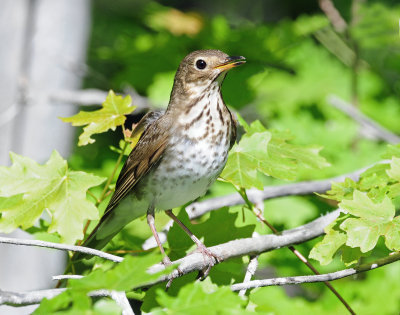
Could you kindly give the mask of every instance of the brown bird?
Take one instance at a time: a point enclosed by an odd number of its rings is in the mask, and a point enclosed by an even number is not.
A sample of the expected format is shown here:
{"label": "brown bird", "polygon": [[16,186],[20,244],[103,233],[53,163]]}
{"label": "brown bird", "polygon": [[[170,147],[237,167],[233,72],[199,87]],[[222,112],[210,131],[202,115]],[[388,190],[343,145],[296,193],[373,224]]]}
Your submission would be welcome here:
{"label": "brown bird", "polygon": [[165,112],[152,112],[143,117],[134,131],[132,137],[140,137],[119,174],[115,191],[104,214],[99,223],[84,243],[84,246],[101,249],[129,222],[147,213],[147,220],[160,249],[164,256],[163,264],[170,264],[170,260],[165,253],[155,228],[154,221],[155,210],[164,210],[175,222],[181,226],[197,245],[199,250],[205,255],[216,258],[183,224],[172,212],[172,208],[181,206],[203,195],[220,174],[226,164],[228,153],[236,138],[236,121],[222,99],[221,86],[228,70],[245,63],[245,57],[231,57],[218,50],[199,50],[191,53],[184,58],[176,73],[168,107]]}

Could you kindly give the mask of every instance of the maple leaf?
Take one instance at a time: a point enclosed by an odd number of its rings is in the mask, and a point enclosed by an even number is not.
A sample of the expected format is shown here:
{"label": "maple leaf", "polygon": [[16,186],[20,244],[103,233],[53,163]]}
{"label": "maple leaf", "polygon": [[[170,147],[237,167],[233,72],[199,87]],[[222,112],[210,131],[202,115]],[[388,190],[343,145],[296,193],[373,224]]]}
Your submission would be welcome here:
{"label": "maple leaf", "polygon": [[0,231],[8,233],[19,227],[26,229],[33,226],[46,209],[52,219],[47,232],[58,232],[63,242],[72,243],[83,237],[83,225],[86,220],[98,219],[98,211],[94,204],[86,199],[86,192],[90,188],[101,184],[105,179],[88,173],[70,170],[66,161],[54,150],[51,157],[44,165],[40,165],[31,159],[12,153],[10,154],[12,163],[11,167],[0,167]]}
{"label": "maple leaf", "polygon": [[79,126],[88,125],[83,128],[83,132],[79,137],[78,145],[83,146],[96,141],[90,137],[94,134],[102,133],[107,131],[110,129],[115,130],[117,126],[123,125],[126,119],[125,115],[132,113],[135,110],[136,106],[132,106],[132,101],[130,96],[123,97],[117,95],[111,90],[103,104],[101,109],[92,112],[82,111],[73,116],[65,118],[61,118],[62,121],[72,123],[73,126]]}

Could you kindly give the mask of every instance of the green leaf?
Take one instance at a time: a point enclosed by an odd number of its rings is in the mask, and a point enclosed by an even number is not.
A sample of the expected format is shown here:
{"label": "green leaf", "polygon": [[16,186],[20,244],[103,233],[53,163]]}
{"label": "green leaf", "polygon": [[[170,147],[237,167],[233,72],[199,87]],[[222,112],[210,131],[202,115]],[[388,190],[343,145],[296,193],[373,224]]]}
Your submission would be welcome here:
{"label": "green leaf", "polygon": [[349,266],[357,263],[362,256],[366,256],[365,253],[361,252],[359,248],[357,248],[359,247],[353,248],[346,246],[342,246],[340,250],[341,252],[341,258],[343,262],[346,266]]}
{"label": "green leaf", "polygon": [[340,204],[340,208],[345,210],[352,215],[360,217],[372,221],[376,224],[388,222],[393,219],[395,213],[395,209],[393,204],[389,197],[385,197],[380,203],[375,203],[369,198],[367,194],[359,191],[355,190],[353,194],[353,200],[343,200]]}
{"label": "green leaf", "polygon": [[325,265],[329,264],[332,260],[336,252],[342,245],[346,243],[347,237],[345,233],[333,230],[330,230],[329,233],[324,236],[323,240],[317,243],[312,249],[309,255],[310,258],[317,260],[322,264],[320,265]]}
{"label": "green leaf", "polygon": [[375,247],[380,235],[384,235],[384,229],[393,218],[395,214],[395,208],[390,198],[386,196],[381,202],[375,203],[368,197],[367,193],[365,193],[355,190],[353,194],[353,200],[344,200],[340,203],[340,207],[349,213],[360,218],[349,218],[343,222],[340,226],[341,229],[347,232],[348,237],[345,245],[352,247],[360,247],[361,251],[365,253]]}
{"label": "green leaf", "polygon": [[148,274],[148,268],[162,260],[161,255],[150,254],[143,256],[126,256],[122,262],[114,265],[114,267],[106,271],[98,269],[83,278],[70,280],[66,291],[50,300],[43,300],[40,306],[34,314],[52,314],[56,311],[65,310],[71,314],[82,314],[83,311],[90,312],[84,314],[93,314],[91,299],[86,295],[92,291],[104,289],[108,290],[123,291],[131,290],[139,286],[145,285],[159,278],[161,275],[169,273],[174,266],[171,266],[159,273],[153,274]]}
{"label": "green leaf", "polygon": [[91,310],[91,300],[89,296],[80,292],[76,291],[67,290],[58,295],[51,299],[44,298],[41,302],[39,306],[33,313],[33,315],[61,314],[65,315],[70,314],[70,315],[79,314],[85,314],[89,315],[94,314]]}
{"label": "green leaf", "polygon": [[385,239],[385,243],[388,249],[392,250],[393,251],[399,251],[400,249],[400,216],[397,216],[390,222],[386,224],[384,232]]}
{"label": "green leaf", "polygon": [[398,145],[388,145],[385,154],[381,157],[388,159],[392,159],[394,157],[400,158],[400,144],[396,144]]}
{"label": "green leaf", "polygon": [[[2,210],[7,208],[12,207],[22,202],[23,198],[23,194],[22,193],[20,194],[13,195],[9,197],[0,197],[0,215]],[[1,190],[0,192],[1,194]]]}
{"label": "green leaf", "polygon": [[117,305],[115,301],[110,299],[100,299],[100,300],[93,304],[93,310],[94,314],[99,315],[120,315],[121,313],[121,308]]}
{"label": "green leaf", "polygon": [[127,115],[134,111],[136,107],[131,105],[132,101],[129,95],[125,97],[115,95],[115,94],[111,89],[105,101],[102,105],[102,108],[98,110],[90,112],[81,111],[77,114],[71,117],[61,118],[62,121],[72,123],[73,126],[79,126],[88,125],[83,128],[83,132],[79,137],[78,145],[83,146],[96,141],[90,137],[94,134],[102,133],[107,131],[110,129],[114,130],[118,126],[123,125],[126,119],[125,115]]}
{"label": "green leaf", "polygon": [[255,187],[259,189],[263,189],[263,184],[257,177],[257,171],[261,172],[263,168],[263,163],[268,163],[267,146],[271,138],[271,134],[267,131],[262,133],[255,133],[250,136],[243,136],[239,144],[234,145],[229,154],[227,163],[221,175],[222,178],[238,186],[245,188],[250,188]]}
{"label": "green leaf", "polygon": [[148,284],[157,279],[163,274],[169,273],[173,267],[172,266],[164,270],[160,273],[152,274],[147,273],[147,269],[153,265],[160,262],[162,259],[161,255],[149,254],[149,255],[134,257],[136,256],[125,256],[124,260],[113,268],[109,270],[105,271],[98,269],[82,279],[71,279],[70,282],[69,288],[89,292],[95,290],[104,289],[120,291],[125,291],[133,289],[133,288]]}
{"label": "green leaf", "polygon": [[287,132],[267,131],[263,125],[258,121],[253,122],[250,126],[245,123],[242,118],[238,118],[246,132],[238,144],[231,149],[226,166],[221,175],[222,178],[235,185],[246,189],[254,187],[259,189],[263,188],[262,182],[257,176],[257,172],[280,179],[294,180],[303,169],[318,169],[331,165],[322,157],[318,155],[321,148],[313,146],[301,146],[288,143],[291,138]]}
{"label": "green leaf", "polygon": [[386,171],[388,175],[388,176],[397,181],[400,182],[400,158],[394,157],[393,157],[391,162],[390,165],[390,169],[389,169]]}
{"label": "green leaf", "polygon": [[354,191],[357,187],[357,183],[353,181],[353,180],[349,178],[345,178],[344,182],[336,183],[338,182],[333,182],[331,186],[331,189],[324,194],[318,194],[318,195],[328,199],[330,199],[338,201],[342,201],[344,199],[350,199],[353,197],[353,193]]}
{"label": "green leaf", "polygon": [[246,314],[251,312],[246,311],[245,308],[246,301],[241,299],[237,294],[231,291],[229,287],[221,287],[211,286],[205,281],[191,283],[182,288],[177,296],[170,296],[163,290],[159,289],[157,292],[157,300],[163,309],[151,310],[151,314],[186,314],[190,315],[213,314]]}
{"label": "green leaf", "polygon": [[[8,233],[19,227],[26,229],[33,226],[40,217],[45,209],[51,215],[51,223],[48,229],[49,232],[58,232],[65,243],[72,243],[83,237],[83,225],[86,220],[98,219],[98,212],[94,204],[85,199],[87,190],[102,183],[106,179],[86,173],[69,170],[67,163],[55,150],[46,164],[40,165],[28,158],[12,153],[11,157],[12,163],[11,167],[0,167],[0,185],[1,189],[0,210],[1,215],[0,222],[0,231]],[[6,196],[11,197],[8,202],[3,201]]]}
{"label": "green leaf", "polygon": [[361,174],[357,189],[363,191],[372,191],[376,190],[385,192],[388,186],[389,178],[387,171],[389,168],[389,164],[385,163],[380,163],[371,167]]}
{"label": "green leaf", "polygon": [[288,143],[288,142],[292,137],[288,132],[272,131],[272,138],[269,145],[268,152],[270,160],[268,164],[269,174],[274,177],[284,179],[293,180],[298,176],[299,172],[306,169],[309,170],[321,169],[330,166],[324,157],[320,156],[319,153],[322,148],[318,146],[297,145]]}
{"label": "green leaf", "polygon": [[361,252],[365,253],[373,249],[376,245],[380,235],[382,234],[382,227],[380,224],[376,224],[372,221],[364,219],[349,218],[343,222],[340,226],[347,234],[347,238],[346,245],[353,247],[360,247]]}

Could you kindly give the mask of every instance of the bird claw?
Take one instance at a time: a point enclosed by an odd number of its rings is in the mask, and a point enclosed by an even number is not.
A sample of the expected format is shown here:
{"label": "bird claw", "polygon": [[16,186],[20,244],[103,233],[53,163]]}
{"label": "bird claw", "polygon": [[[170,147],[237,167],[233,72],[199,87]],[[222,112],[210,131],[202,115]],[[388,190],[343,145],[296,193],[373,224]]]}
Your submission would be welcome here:
{"label": "bird claw", "polygon": [[212,267],[218,263],[222,260],[219,256],[211,252],[205,245],[201,244],[202,245],[198,245],[197,249],[195,251],[199,252],[203,254],[204,261],[206,262],[205,256],[206,257],[208,258],[208,266],[204,269],[200,271],[199,276],[203,281],[208,275]]}
{"label": "bird claw", "polygon": [[[166,285],[166,291],[168,290],[171,285],[173,280],[178,277],[182,276],[183,274],[182,270],[178,267],[176,269],[178,273],[178,275],[176,276],[171,276],[171,277],[168,281]],[[172,263],[168,256],[164,256],[162,262],[165,267],[172,265]]]}

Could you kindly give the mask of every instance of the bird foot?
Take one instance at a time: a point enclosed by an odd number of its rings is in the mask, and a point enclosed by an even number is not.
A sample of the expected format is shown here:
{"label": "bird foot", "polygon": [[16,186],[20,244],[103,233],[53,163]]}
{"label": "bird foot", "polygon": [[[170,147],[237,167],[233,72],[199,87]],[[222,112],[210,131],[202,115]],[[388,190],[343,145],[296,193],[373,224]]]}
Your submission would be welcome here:
{"label": "bird foot", "polygon": [[[166,291],[168,290],[172,283],[172,282],[174,279],[183,275],[183,273],[179,267],[176,268],[178,275],[176,276],[171,276],[171,277],[168,281],[166,287]],[[172,263],[169,257],[165,255],[162,261],[162,262],[165,267],[172,265]]]}
{"label": "bird foot", "polygon": [[208,275],[211,269],[215,264],[219,263],[222,259],[217,255],[213,253],[203,244],[199,244],[198,243],[197,248],[195,251],[202,253],[205,263],[206,261],[206,256],[208,260],[208,265],[205,269],[201,270],[199,275],[202,280],[204,280]]}

